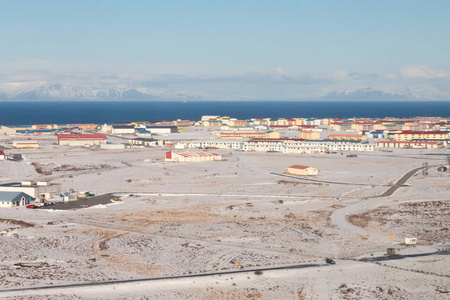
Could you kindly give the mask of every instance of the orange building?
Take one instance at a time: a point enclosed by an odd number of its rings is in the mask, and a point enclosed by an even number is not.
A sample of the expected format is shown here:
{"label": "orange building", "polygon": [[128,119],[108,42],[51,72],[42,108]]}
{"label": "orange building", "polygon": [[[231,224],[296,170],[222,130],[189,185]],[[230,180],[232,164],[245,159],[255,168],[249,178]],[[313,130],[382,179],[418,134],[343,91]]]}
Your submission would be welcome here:
{"label": "orange building", "polygon": [[365,141],[367,140],[367,136],[363,135],[349,134],[330,134],[328,138],[330,140],[348,140],[361,141]]}

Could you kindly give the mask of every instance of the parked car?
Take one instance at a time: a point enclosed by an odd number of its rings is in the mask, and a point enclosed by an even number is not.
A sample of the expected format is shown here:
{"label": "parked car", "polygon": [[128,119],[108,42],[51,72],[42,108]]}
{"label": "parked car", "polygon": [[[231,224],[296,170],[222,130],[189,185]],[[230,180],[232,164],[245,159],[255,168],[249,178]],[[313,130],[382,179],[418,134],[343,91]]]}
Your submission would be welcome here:
{"label": "parked car", "polygon": [[335,264],[337,263],[333,260],[329,258],[326,258],[326,263],[329,264]]}
{"label": "parked car", "polygon": [[27,205],[26,208],[28,208],[35,209],[36,207],[36,205]]}

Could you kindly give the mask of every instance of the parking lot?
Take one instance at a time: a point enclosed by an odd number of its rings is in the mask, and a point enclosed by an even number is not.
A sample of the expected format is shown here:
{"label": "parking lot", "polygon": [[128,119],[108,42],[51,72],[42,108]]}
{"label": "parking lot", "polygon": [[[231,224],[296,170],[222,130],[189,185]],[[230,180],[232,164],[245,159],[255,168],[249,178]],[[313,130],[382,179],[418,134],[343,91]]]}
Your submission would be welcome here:
{"label": "parking lot", "polygon": [[114,197],[112,193],[107,193],[109,194],[105,194],[97,196],[90,197],[86,199],[80,200],[69,201],[61,202],[56,202],[55,205],[45,206],[37,208],[39,209],[51,209],[64,210],[77,209],[89,207],[96,205],[102,204],[106,204],[111,203],[111,199],[115,198]]}

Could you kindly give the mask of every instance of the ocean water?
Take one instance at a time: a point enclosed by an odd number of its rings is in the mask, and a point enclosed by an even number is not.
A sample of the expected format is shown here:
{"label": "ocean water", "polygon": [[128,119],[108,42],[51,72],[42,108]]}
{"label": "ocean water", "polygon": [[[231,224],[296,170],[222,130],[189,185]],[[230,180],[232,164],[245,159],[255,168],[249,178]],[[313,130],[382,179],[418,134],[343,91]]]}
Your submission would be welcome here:
{"label": "ocean water", "polygon": [[213,115],[228,116],[240,119],[275,117],[289,118],[298,117],[333,118],[367,117],[371,118],[431,116],[450,117],[450,101],[443,102],[433,101],[417,101],[413,102],[401,101],[396,102],[388,101],[371,102],[329,101],[194,101],[185,102],[177,101],[153,101],[149,102],[125,101],[110,101],[106,102],[98,101],[62,101],[58,102],[52,101],[27,102],[23,101],[2,101],[0,105],[0,125],[18,125],[41,124],[94,123],[98,124],[137,120],[146,121],[157,121],[183,119],[192,120],[200,120],[202,115]]}

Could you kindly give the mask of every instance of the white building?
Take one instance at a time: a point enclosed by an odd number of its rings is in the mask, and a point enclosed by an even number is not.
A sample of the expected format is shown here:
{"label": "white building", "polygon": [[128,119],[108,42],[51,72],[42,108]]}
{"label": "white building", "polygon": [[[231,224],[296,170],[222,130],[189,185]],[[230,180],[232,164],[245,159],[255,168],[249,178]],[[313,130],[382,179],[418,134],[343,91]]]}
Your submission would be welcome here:
{"label": "white building", "polygon": [[135,127],[131,125],[119,125],[113,124],[112,127],[111,133],[114,134],[135,134]]}
{"label": "white building", "polygon": [[196,148],[205,149],[209,148],[226,149],[241,149],[243,143],[234,141],[212,140],[214,141],[189,142],[185,141],[183,142],[179,142],[174,145],[175,149],[187,149]]}
{"label": "white building", "polygon": [[38,182],[34,183],[30,181],[25,181],[20,183],[16,183],[0,184],[0,192],[20,192],[29,195],[34,198],[39,198],[48,199],[60,194],[60,190],[61,188],[60,184],[55,183],[43,182]]}
{"label": "white building", "polygon": [[112,144],[106,143],[108,144],[101,144],[100,147],[102,149],[110,150],[125,149],[125,145],[123,144]]}
{"label": "white building", "polygon": [[202,116],[201,120],[203,121],[212,120],[220,120],[221,117],[217,115],[206,115]]}
{"label": "white building", "polygon": [[6,158],[6,156],[3,150],[0,150],[0,160],[5,160]]}
{"label": "white building", "polygon": [[176,153],[172,151],[168,152],[167,152],[165,157],[165,161],[178,162],[191,162],[212,161],[220,161],[221,159],[221,155],[215,153],[199,152],[186,152]]}
{"label": "white building", "polygon": [[251,140],[243,143],[242,148],[243,151],[274,151],[286,153],[303,153],[307,154],[312,153],[324,153],[332,151],[374,151],[374,145],[357,141],[326,140],[312,140],[290,139],[251,139]]}
{"label": "white building", "polygon": [[145,146],[149,147],[162,146],[166,145],[166,141],[164,140],[160,140],[149,138],[137,138],[129,140],[129,143],[135,145]]}
{"label": "white building", "polygon": [[242,147],[243,151],[271,151],[282,152],[284,147],[284,141],[280,139],[251,139],[250,141],[244,142]]}

